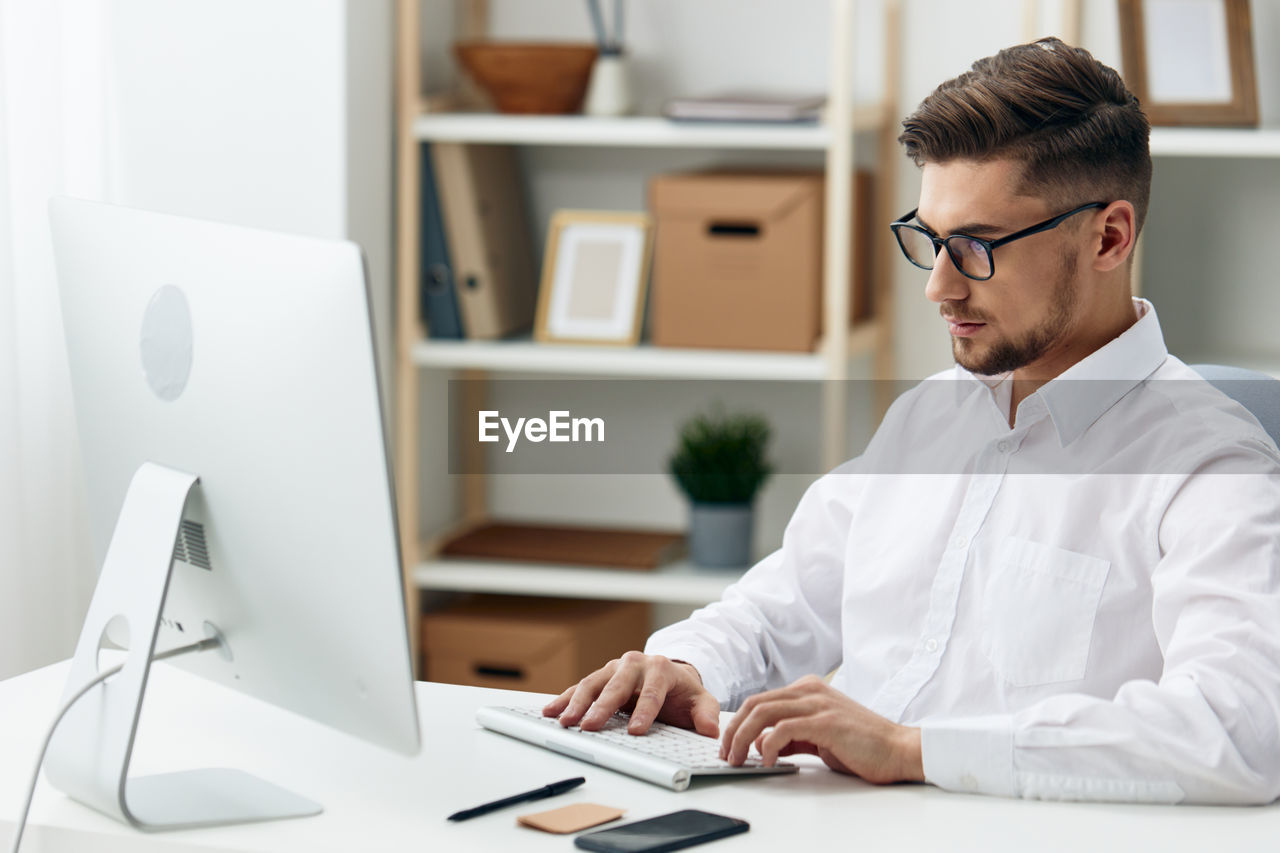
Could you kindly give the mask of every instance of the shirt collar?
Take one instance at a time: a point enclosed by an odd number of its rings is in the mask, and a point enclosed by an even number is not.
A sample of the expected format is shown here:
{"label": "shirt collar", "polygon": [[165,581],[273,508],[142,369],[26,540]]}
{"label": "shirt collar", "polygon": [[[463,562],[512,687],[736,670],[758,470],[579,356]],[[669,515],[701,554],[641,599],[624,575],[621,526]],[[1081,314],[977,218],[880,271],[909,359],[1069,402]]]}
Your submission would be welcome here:
{"label": "shirt collar", "polygon": [[[1134,298],[1133,303],[1138,320],[1117,337],[1039,388],[1036,393],[1042,401],[1053,423],[1061,445],[1066,446],[1080,436],[1106,411],[1162,365],[1168,354],[1154,306],[1146,299]],[[967,378],[984,385],[994,397],[1000,385],[1010,377],[1008,373],[992,376],[974,374],[956,365],[957,378]],[[968,395],[974,388],[969,382],[957,382],[957,396]]]}

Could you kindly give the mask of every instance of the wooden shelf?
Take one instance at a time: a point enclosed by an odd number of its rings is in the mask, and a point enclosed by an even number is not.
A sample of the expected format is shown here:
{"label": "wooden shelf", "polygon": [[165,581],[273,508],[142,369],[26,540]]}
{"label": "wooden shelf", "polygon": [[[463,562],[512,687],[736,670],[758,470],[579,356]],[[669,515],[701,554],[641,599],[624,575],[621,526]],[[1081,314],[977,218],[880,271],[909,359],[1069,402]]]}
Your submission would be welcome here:
{"label": "wooden shelf", "polygon": [[1152,157],[1169,156],[1221,158],[1269,158],[1280,157],[1280,129],[1177,128],[1163,128],[1153,128],[1149,139]]}
{"label": "wooden shelf", "polygon": [[[413,121],[413,134],[420,141],[583,146],[792,150],[824,151],[833,143],[830,128],[821,123],[779,124],[747,123],[675,122],[659,117],[598,118],[579,116],[529,116],[486,113],[424,113]],[[887,111],[883,105],[855,108],[853,125],[855,132],[877,130],[883,127]]]}
{"label": "wooden shelf", "polygon": [[[418,367],[618,377],[655,378],[789,380],[821,380],[829,374],[822,353],[801,353],[668,348],[643,345],[632,347],[551,344],[522,340],[486,341],[427,339],[414,344],[411,358]],[[870,323],[855,327],[850,339],[850,357],[871,353],[875,340],[874,329]]]}
{"label": "wooden shelf", "polygon": [[669,603],[701,606],[719,600],[725,588],[741,577],[742,571],[701,569],[686,562],[678,562],[653,571],[638,571],[450,558],[436,558],[418,564],[413,571],[414,584],[421,590],[455,591]]}

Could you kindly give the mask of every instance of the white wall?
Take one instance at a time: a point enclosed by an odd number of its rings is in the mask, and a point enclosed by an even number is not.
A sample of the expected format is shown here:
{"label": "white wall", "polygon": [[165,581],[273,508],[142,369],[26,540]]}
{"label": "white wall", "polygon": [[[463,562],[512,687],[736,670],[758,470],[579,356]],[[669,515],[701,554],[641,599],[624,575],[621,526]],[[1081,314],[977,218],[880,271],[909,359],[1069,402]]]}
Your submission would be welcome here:
{"label": "white wall", "polygon": [[[45,186],[109,202],[287,232],[358,240],[368,253],[380,360],[391,367],[392,241],[392,0],[95,0],[80,10],[67,3],[49,12],[60,31],[51,41],[62,49],[94,54],[94,62],[50,64],[45,80],[6,80],[10,98],[32,98],[48,92],[66,99],[54,122],[75,145],[104,136],[101,182],[86,181],[83,164],[64,153],[61,170],[76,173],[45,181]],[[75,551],[65,561],[85,582],[69,584],[45,566],[11,558],[10,548],[0,548],[6,590],[18,589],[38,614],[55,601],[66,610],[21,635],[29,647],[4,650],[0,675],[44,664],[71,652],[97,568],[89,559],[83,514],[70,513],[55,498],[61,481],[78,479],[69,408],[60,421],[42,432],[66,449],[49,454],[69,471],[32,472],[24,478],[20,498],[29,507],[57,506],[58,511],[40,512],[41,520],[64,537],[51,552]],[[42,203],[26,224],[39,231],[22,248],[30,254],[49,242]],[[27,305],[26,328],[59,327]],[[57,152],[21,161],[30,163],[58,162]],[[80,97],[88,86],[102,97]],[[62,386],[48,391],[50,396],[67,394]],[[65,367],[49,374],[65,378]]]}
{"label": "white wall", "polygon": [[[1280,350],[1265,332],[1280,303],[1262,287],[1267,228],[1275,228],[1280,169],[1260,176],[1274,160],[1248,166],[1202,161],[1181,163],[1159,162],[1155,197],[1162,210],[1152,214],[1148,254],[1151,276],[1170,279],[1165,286],[1150,286],[1175,351],[1224,345],[1241,329],[1280,361]],[[828,0],[699,0],[635,0],[629,3],[628,46],[641,108],[653,113],[667,96],[747,88],[792,91],[825,90]],[[903,0],[899,100],[894,114],[905,117],[938,83],[967,69],[974,60],[1033,37],[1060,33],[1067,0],[972,0],[963,4],[936,0]],[[718,162],[822,162],[804,155],[547,148],[522,150],[539,256],[550,212],[560,207],[642,210],[646,175]],[[506,477],[491,482],[491,506],[501,516],[544,519],[583,519],[660,526],[683,525],[683,503],[665,475],[604,478]],[[926,275],[904,263],[894,263],[896,372],[902,378],[919,378],[951,364],[949,343],[935,306],[922,296]],[[508,39],[589,40],[591,31],[585,5],[577,0],[490,0],[491,35]],[[817,466],[817,408],[798,416],[778,394],[745,401],[770,413],[776,425],[775,454],[799,471]],[[860,101],[878,100],[884,84],[883,0],[859,0],[855,88]],[[1264,122],[1280,125],[1279,5],[1253,2]],[[455,12],[451,0],[424,0],[424,77],[428,91],[446,90],[457,76],[448,55]],[[1084,0],[1083,42],[1103,62],[1120,65],[1116,0]],[[676,423],[693,407],[686,401],[671,406],[655,392],[638,405],[654,425],[650,445],[632,449],[658,469],[674,441]],[[809,476],[776,478],[762,496],[758,542],[763,546],[775,543]],[[1203,224],[1220,223],[1237,200],[1256,223],[1215,240],[1184,242],[1188,210],[1202,210]],[[914,165],[898,158],[896,211],[914,207],[920,182]],[[610,399],[593,399],[596,409],[622,418],[637,410],[634,388],[629,386]],[[849,453],[861,448],[868,432],[855,417]],[[1198,262],[1183,266],[1178,248],[1204,246]],[[424,467],[439,450],[438,435],[424,438]],[[1214,301],[1213,322],[1197,323],[1205,299]],[[1251,251],[1238,251],[1241,242],[1253,242]],[[1265,311],[1250,313],[1259,298]]]}
{"label": "white wall", "polygon": [[109,46],[115,72],[108,82],[113,125],[110,200],[118,203],[249,226],[324,237],[357,239],[368,254],[383,363],[390,365],[391,294],[392,0],[191,0],[111,0]]}

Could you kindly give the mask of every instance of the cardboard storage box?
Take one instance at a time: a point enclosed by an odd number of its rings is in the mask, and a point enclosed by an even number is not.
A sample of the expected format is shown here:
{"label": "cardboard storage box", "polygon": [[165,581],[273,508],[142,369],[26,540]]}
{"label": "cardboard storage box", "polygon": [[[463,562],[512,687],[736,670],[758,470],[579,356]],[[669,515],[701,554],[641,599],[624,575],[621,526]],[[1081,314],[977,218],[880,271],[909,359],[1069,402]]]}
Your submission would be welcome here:
{"label": "cardboard storage box", "polygon": [[430,681],[538,692],[558,693],[591,672],[630,649],[642,649],[650,631],[650,605],[643,603],[592,601],[491,596],[475,596],[442,610],[424,614],[422,636],[425,679]]}
{"label": "cardboard storage box", "polygon": [[[719,172],[661,175],[650,181],[649,201],[656,228],[649,320],[651,341],[659,346],[813,351],[821,331],[825,178],[822,172]],[[856,178],[855,211],[857,235],[852,237],[850,320],[854,323],[870,317],[870,256],[867,235],[872,211],[869,173],[859,172]]]}

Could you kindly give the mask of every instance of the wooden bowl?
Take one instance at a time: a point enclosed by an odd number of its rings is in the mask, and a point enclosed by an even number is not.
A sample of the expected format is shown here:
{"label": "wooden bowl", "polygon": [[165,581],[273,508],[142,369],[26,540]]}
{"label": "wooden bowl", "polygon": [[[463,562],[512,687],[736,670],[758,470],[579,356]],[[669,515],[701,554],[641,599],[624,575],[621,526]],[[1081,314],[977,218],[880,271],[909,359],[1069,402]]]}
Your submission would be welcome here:
{"label": "wooden bowl", "polygon": [[498,110],[504,113],[543,114],[562,114],[579,112],[597,52],[595,45],[483,41],[454,44],[454,50],[460,63],[477,83],[493,100]]}

